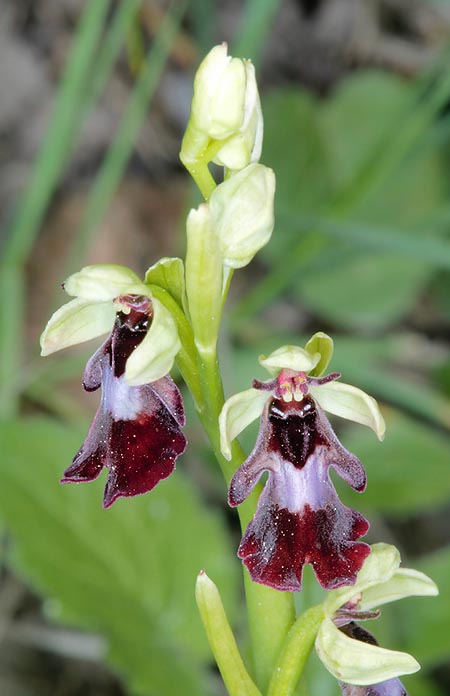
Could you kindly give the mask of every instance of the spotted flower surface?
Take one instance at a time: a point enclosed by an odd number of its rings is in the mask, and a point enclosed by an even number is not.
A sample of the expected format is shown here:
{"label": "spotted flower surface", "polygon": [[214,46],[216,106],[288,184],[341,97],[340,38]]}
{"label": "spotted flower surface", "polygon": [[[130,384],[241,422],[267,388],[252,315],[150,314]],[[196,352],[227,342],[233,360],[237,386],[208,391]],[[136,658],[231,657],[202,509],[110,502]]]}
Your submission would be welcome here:
{"label": "spotted flower surface", "polygon": [[[304,564],[311,564],[320,583],[327,590],[355,582],[356,575],[371,550],[367,544],[358,541],[368,530],[369,524],[361,514],[344,506],[339,499],[329,476],[330,466],[355,490],[364,491],[366,478],[361,462],[341,445],[321,407],[321,390],[329,411],[345,413],[356,420],[370,423],[382,437],[383,423],[375,402],[361,391],[347,385],[340,385],[341,391],[336,389],[334,382],[339,376],[335,373],[321,378],[313,375],[318,369],[324,370],[331,354],[331,340],[323,334],[316,334],[304,349],[286,346],[259,361],[277,377],[268,382],[254,381],[252,389],[232,397],[225,405],[221,415],[222,450],[225,456],[230,455],[230,441],[250,422],[262,412],[259,435],[254,449],[232,478],[229,490],[229,504],[235,507],[244,501],[266,470],[269,475],[258,503],[256,514],[248,526],[237,552],[249,570],[252,580],[283,591],[300,591]],[[323,353],[314,349],[321,341]]]}
{"label": "spotted flower surface", "polygon": [[88,362],[83,375],[83,386],[87,391],[102,390],[101,403],[84,442],[62,479],[63,483],[95,480],[105,466],[109,470],[102,504],[107,508],[119,497],[145,493],[173,472],[176,459],[186,449],[186,440],[181,430],[185,420],[182,398],[177,386],[166,373],[171,366],[179,345],[175,324],[167,310],[151,297],[147,287],[130,271],[121,267],[99,266],[89,267],[69,278],[65,285],[69,292],[76,290],[80,296],[57,311],[48,324],[41,339],[43,355],[104,332],[107,325],[106,317],[112,317],[112,333]]}

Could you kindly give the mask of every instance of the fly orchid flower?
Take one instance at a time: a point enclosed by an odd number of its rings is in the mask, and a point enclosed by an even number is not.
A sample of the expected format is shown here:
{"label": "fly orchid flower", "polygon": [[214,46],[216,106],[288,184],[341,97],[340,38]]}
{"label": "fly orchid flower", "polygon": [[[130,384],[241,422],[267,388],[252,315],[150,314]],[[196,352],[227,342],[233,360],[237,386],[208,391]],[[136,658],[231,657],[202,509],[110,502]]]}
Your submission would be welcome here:
{"label": "fly orchid flower", "polygon": [[358,572],[370,551],[370,546],[356,540],[366,534],[369,524],[361,514],[344,506],[340,501],[329,476],[329,468],[333,467],[340,476],[357,491],[364,491],[366,484],[366,475],[360,461],[341,445],[322,409],[372,427],[381,440],[384,433],[384,423],[375,400],[353,386],[335,382],[340,376],[337,372],[321,378],[332,354],[332,340],[321,332],[311,338],[304,349],[286,345],[266,357],[258,359],[274,378],[266,383],[254,380],[252,388],[233,396],[225,403],[220,418],[222,455],[231,459],[230,443],[246,426],[262,414],[260,429],[256,444],[250,455],[234,474],[229,487],[229,504],[236,507],[245,500],[266,470],[270,474],[259,500],[256,514],[248,526],[238,550],[238,555],[248,567],[252,580],[285,591],[300,591],[304,563],[312,565],[319,582],[326,590],[354,583]]}
{"label": "fly orchid flower", "polygon": [[370,554],[358,574],[355,585],[331,591],[323,602],[324,616],[315,641],[317,653],[327,669],[338,679],[344,696],[408,696],[398,677],[416,671],[421,667],[410,654],[385,649],[378,646],[377,642],[369,632],[359,626],[357,622],[378,617],[380,611],[373,611],[383,604],[410,596],[435,596],[439,592],[434,582],[421,572],[406,568],[400,568],[400,554],[394,546],[380,543],[372,546]]}
{"label": "fly orchid flower", "polygon": [[161,302],[152,297],[148,287],[129,268],[112,265],[88,266],[69,277],[62,287],[75,298],[54,313],[41,336],[42,356],[111,331],[110,336],[88,361],[83,376],[83,385],[86,392],[102,388],[101,403],[84,442],[62,479],[63,483],[95,480],[105,465],[109,470],[103,502],[106,509],[119,497],[146,493],[174,471],[176,458],[185,451],[186,440],[180,428],[185,422],[182,398],[178,388],[168,375],[180,346],[175,320]]}

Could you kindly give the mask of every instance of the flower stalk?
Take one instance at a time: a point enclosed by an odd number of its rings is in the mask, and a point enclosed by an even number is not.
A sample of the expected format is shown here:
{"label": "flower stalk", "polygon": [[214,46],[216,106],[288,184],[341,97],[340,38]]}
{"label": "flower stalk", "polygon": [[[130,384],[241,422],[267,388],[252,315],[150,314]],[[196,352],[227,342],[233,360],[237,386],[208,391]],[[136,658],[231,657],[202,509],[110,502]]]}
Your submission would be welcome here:
{"label": "flower stalk", "polygon": [[197,579],[195,592],[197,604],[210,646],[230,696],[263,696],[249,675],[243,663],[231,629],[217,588],[204,571],[201,571]]}

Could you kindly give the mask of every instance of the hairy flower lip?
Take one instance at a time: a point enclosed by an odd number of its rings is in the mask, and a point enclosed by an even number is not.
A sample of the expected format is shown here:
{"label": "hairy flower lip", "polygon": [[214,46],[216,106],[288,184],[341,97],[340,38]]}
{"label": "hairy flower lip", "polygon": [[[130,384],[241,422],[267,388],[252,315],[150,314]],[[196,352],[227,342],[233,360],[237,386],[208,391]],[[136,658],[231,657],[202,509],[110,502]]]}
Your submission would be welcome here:
{"label": "hairy flower lip", "polygon": [[357,572],[370,551],[366,543],[356,541],[367,532],[368,523],[360,514],[344,506],[339,500],[329,477],[328,470],[331,465],[355,490],[363,490],[366,484],[365,473],[359,461],[342,447],[321,410],[311,396],[305,395],[301,401],[286,401],[270,395],[266,403],[257,442],[253,451],[233,476],[229,490],[229,504],[234,507],[244,501],[264,471],[269,471],[269,477],[260,498],[255,516],[248,526],[240,545],[238,554],[248,568],[253,580],[282,591],[300,591],[303,564],[311,564],[319,581],[326,590],[355,582]]}

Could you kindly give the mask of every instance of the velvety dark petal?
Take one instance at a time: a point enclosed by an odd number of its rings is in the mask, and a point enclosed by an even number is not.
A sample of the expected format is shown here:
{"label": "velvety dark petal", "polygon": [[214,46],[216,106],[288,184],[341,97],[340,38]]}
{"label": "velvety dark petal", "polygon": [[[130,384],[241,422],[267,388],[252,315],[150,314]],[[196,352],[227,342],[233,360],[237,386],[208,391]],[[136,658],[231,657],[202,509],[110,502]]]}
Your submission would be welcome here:
{"label": "velvety dark petal", "polygon": [[186,440],[177,423],[165,406],[156,396],[149,386],[131,388],[140,389],[143,408],[133,420],[116,420],[112,423],[110,443],[107,459],[109,473],[104,498],[104,507],[109,507],[119,496],[132,496],[150,491],[160,480],[167,478],[175,468],[175,460],[186,449]]}
{"label": "velvety dark petal", "polygon": [[173,381],[169,376],[165,376],[149,385],[166,407],[169,412],[178,424],[181,426],[185,426],[185,417],[183,401],[179,390]]}
{"label": "velvety dark petal", "polygon": [[84,370],[82,383],[85,390],[89,392],[97,390],[101,385],[104,364],[108,364],[110,360],[111,341],[111,337],[109,337],[96,352],[91,357],[88,361]]}
{"label": "velvety dark petal", "polygon": [[[373,685],[363,686],[347,684],[343,682],[339,682],[342,692],[344,696],[408,696],[407,692],[399,678],[393,678]],[[353,639],[368,643],[374,645],[379,645],[371,633],[352,621],[339,629]]]}
{"label": "velvety dark petal", "polygon": [[74,458],[72,464],[66,469],[60,483],[90,481],[96,479],[105,465],[111,430],[112,417],[100,407],[96,414],[90,427],[86,438],[83,444]]}
{"label": "velvety dark petal", "polygon": [[330,449],[330,464],[345,482],[358,492],[362,492],[365,490],[367,481],[365,471],[359,459],[345,448],[341,444],[333,430],[326,416],[316,403],[317,417],[317,424],[324,435],[326,435]]}
{"label": "velvety dark petal", "polygon": [[[253,580],[279,590],[290,591],[300,591],[304,563],[311,564],[318,580],[326,590],[355,582],[357,573],[370,552],[369,545],[355,541],[367,532],[369,525],[363,516],[343,505],[339,500],[324,466],[317,468],[317,477],[314,470],[316,462],[312,459],[302,471],[288,472],[281,470],[282,474],[271,474],[258,504],[256,515],[250,523],[239,547],[238,554],[248,568]],[[288,509],[301,505],[297,510]],[[309,495],[311,503],[306,502]]]}
{"label": "velvety dark petal", "polygon": [[230,485],[230,504],[239,504],[248,494],[265,469],[269,471],[269,477],[259,501],[256,514],[247,529],[237,553],[247,566],[253,580],[280,590],[292,591],[301,590],[302,569],[305,563],[311,564],[321,585],[328,590],[355,582],[356,575],[370,551],[369,545],[356,541],[367,532],[369,525],[362,515],[344,506],[340,501],[329,476],[329,466],[335,466],[357,489],[362,485],[361,464],[341,446],[328,423],[310,395],[299,402],[288,402],[274,398],[269,401],[262,418],[260,431],[255,448],[245,463],[238,469]]}
{"label": "velvety dark petal", "polygon": [[257,441],[254,449],[247,459],[236,471],[230,483],[228,497],[228,501],[230,506],[234,507],[240,504],[246,499],[257,483],[265,470],[270,470],[272,466],[277,466],[277,459],[267,448],[268,419],[269,409],[272,399],[269,399],[265,406],[261,419],[261,426],[259,432]]}

